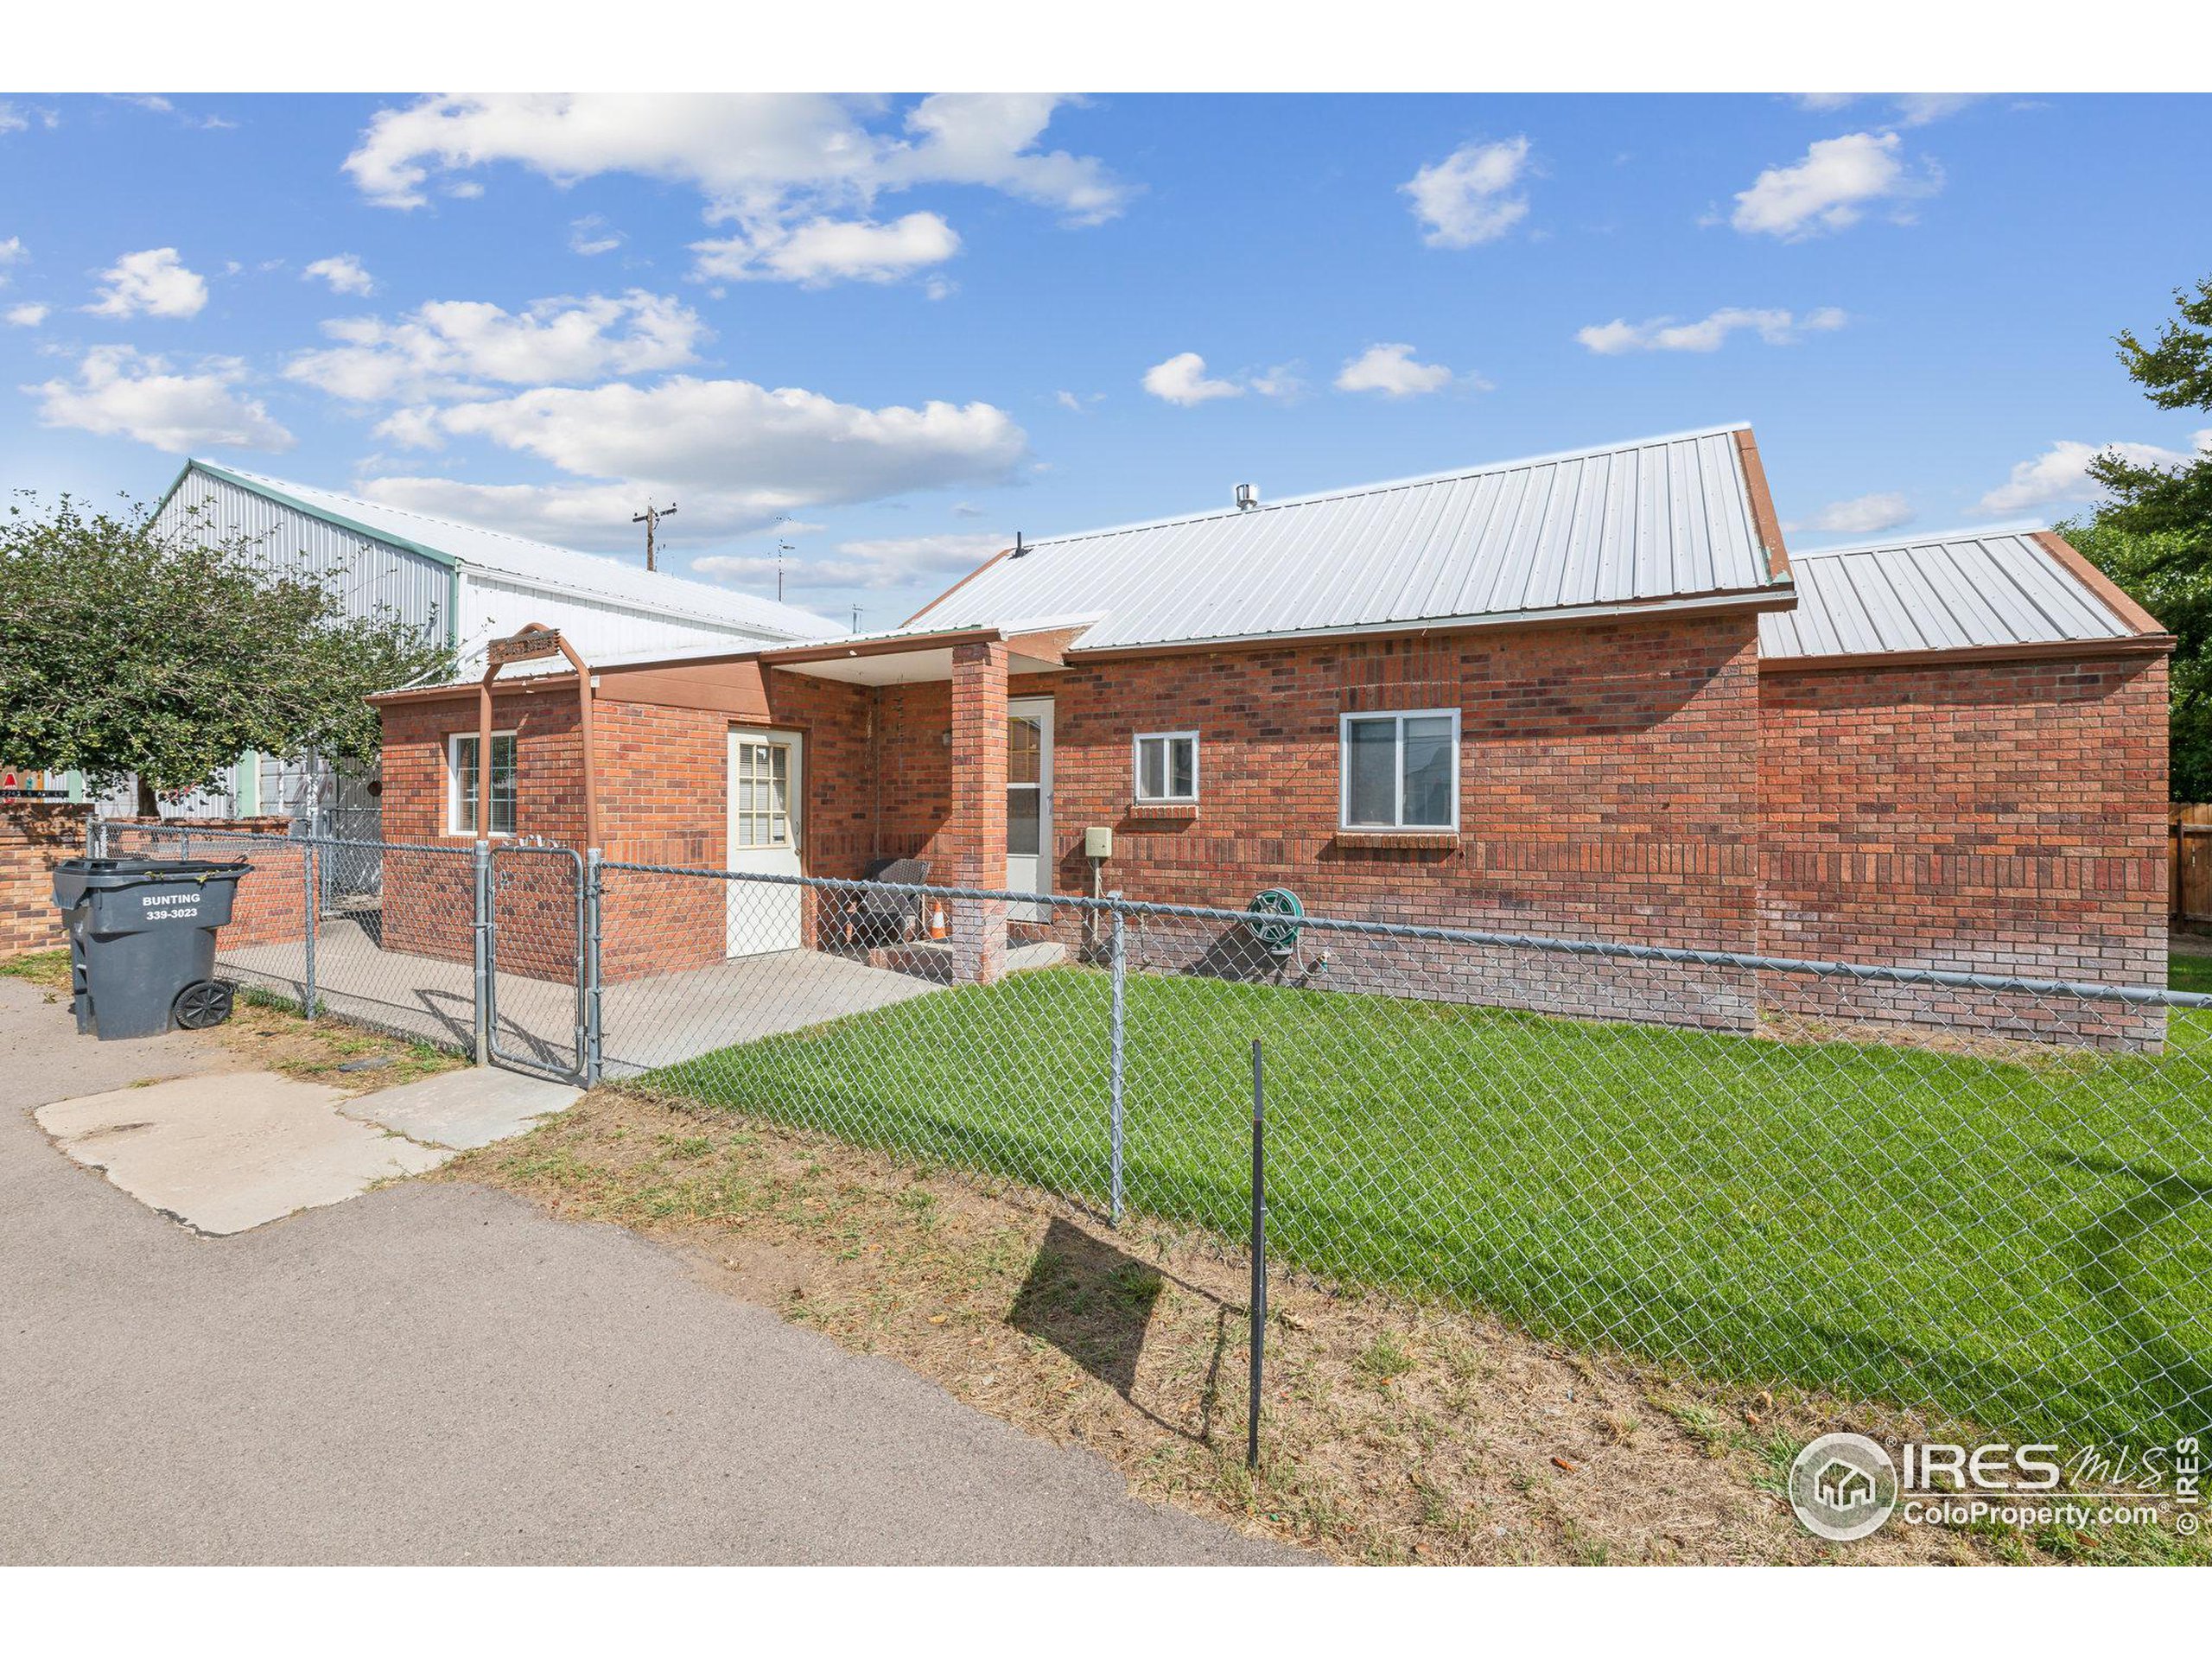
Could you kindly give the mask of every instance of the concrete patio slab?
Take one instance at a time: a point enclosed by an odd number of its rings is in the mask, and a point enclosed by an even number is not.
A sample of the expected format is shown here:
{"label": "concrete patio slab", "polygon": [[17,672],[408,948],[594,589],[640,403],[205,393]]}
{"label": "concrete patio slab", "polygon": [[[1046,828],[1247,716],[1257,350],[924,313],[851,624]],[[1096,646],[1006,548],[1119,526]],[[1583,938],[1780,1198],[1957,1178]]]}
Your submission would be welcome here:
{"label": "concrete patio slab", "polygon": [[452,1156],[339,1113],[337,1090],[260,1071],[184,1077],[54,1103],[35,1111],[36,1121],[74,1160],[101,1172],[122,1191],[204,1235],[232,1235],[298,1211],[353,1198],[380,1179],[429,1170]]}
{"label": "concrete patio slab", "polygon": [[527,1132],[543,1117],[563,1110],[582,1096],[576,1087],[494,1068],[478,1067],[452,1071],[343,1101],[338,1108],[347,1116],[403,1135],[416,1142],[459,1150],[473,1148]]}
{"label": "concrete patio slab", "polygon": [[[729,960],[703,968],[611,984],[602,993],[604,1071],[609,1079],[626,1077],[719,1049],[939,990],[929,979],[823,951],[793,950]],[[467,1052],[474,1041],[471,965],[382,949],[375,932],[353,919],[326,918],[317,938],[316,987],[321,1006],[338,1017]],[[498,977],[496,1044],[501,1054],[557,1071],[575,1066],[575,988],[503,972]],[[294,999],[304,995],[304,950],[297,943],[224,951],[218,970]],[[1010,952],[1010,967],[1046,966],[1052,947],[1027,946]]]}

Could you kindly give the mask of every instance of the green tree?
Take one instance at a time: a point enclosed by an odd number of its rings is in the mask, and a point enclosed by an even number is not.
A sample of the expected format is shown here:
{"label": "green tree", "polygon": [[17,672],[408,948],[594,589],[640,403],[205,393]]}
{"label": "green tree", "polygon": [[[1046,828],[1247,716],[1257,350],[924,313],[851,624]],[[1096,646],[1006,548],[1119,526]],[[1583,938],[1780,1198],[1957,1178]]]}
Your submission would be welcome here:
{"label": "green tree", "polygon": [[[2177,645],[2171,663],[2170,746],[2172,797],[2183,800],[2212,800],[2212,443],[2200,442],[2203,453],[2179,466],[2143,465],[2109,450],[2093,460],[2089,471],[2110,497],[2088,522],[2060,526],[2075,545],[2176,634]],[[2176,294],[2177,317],[2164,322],[2148,345],[2131,329],[2114,337],[2121,362],[2152,401],[2162,408],[2212,410],[2212,276]]]}
{"label": "green tree", "polygon": [[13,765],[81,772],[96,790],[136,773],[141,813],[158,811],[158,800],[208,785],[246,749],[293,758],[312,753],[346,771],[365,769],[378,756],[380,723],[366,694],[439,675],[451,667],[442,641],[386,610],[365,616],[346,615],[341,571],[287,570],[244,539],[159,532],[145,512],[90,512],[66,496],[50,508],[25,492],[0,524],[0,756]]}

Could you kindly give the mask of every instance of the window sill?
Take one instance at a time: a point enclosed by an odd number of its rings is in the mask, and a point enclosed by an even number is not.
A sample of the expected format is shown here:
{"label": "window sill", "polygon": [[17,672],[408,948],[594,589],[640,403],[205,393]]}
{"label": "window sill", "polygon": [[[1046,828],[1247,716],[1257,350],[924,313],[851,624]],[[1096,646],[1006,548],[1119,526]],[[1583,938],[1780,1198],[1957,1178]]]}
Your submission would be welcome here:
{"label": "window sill", "polygon": [[1134,801],[1126,807],[1126,817],[1140,819],[1192,820],[1199,816],[1198,802]]}
{"label": "window sill", "polygon": [[1460,844],[1460,836],[1456,831],[1440,830],[1339,830],[1334,834],[1334,844],[1345,849],[1384,850],[1454,849]]}

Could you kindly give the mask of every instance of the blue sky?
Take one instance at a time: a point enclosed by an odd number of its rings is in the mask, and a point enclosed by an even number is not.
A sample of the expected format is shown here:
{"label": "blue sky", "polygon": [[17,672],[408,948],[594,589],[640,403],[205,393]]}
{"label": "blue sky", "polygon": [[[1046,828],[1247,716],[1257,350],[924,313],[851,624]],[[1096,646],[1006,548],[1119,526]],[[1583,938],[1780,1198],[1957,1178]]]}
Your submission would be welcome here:
{"label": "blue sky", "polygon": [[1235,97],[502,99],[178,95],[170,99],[9,98],[0,110],[0,448],[8,486],[156,498],[186,454],[637,557],[632,511],[673,497],[667,568],[772,593],[777,542],[789,542],[788,597],[865,626],[893,624],[1018,529],[1033,537],[1224,505],[1241,480],[1273,497],[1741,418],[1754,423],[1793,545],[2067,514],[2084,504],[2082,461],[2108,442],[2183,454],[2204,422],[2152,409],[2113,361],[2109,334],[2168,315],[2171,289],[2208,272],[2212,101],[2186,98]]}

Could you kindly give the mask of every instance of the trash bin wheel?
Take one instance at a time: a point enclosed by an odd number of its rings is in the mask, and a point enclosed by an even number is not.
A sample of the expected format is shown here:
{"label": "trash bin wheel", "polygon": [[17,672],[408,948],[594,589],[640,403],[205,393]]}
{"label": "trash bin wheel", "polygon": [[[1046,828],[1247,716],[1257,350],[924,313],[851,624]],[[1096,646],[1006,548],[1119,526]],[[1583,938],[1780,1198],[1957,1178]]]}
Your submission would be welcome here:
{"label": "trash bin wheel", "polygon": [[212,1028],[226,1021],[232,1013],[232,989],[227,983],[209,980],[188,984],[177,995],[171,1009],[176,1027],[192,1030]]}

